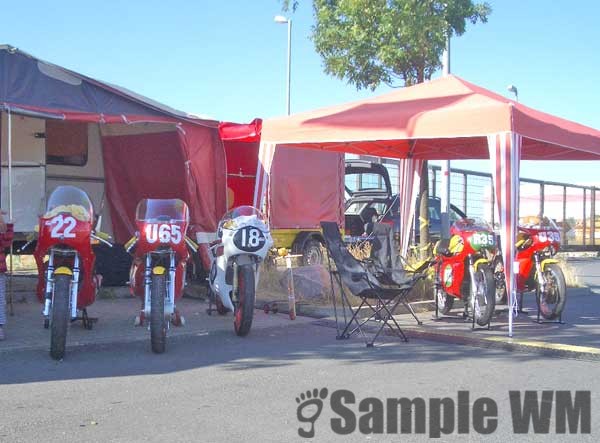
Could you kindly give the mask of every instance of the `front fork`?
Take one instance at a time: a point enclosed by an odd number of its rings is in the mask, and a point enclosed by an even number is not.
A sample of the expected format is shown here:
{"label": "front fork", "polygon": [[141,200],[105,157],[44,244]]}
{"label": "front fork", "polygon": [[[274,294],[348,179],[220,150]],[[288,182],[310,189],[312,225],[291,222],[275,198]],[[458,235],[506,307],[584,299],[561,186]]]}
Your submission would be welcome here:
{"label": "front fork", "polygon": [[534,257],[534,261],[536,273],[536,278],[537,284],[539,288],[539,291],[543,293],[546,289],[546,279],[545,279],[542,267],[542,262],[539,254],[535,252]]}
{"label": "front fork", "polygon": [[[49,319],[50,311],[52,305],[54,293],[54,252],[50,251],[46,275],[46,284],[44,308],[42,312],[45,319]],[[78,288],[80,269],[80,262],[79,255],[75,253],[73,264],[73,270],[70,294],[69,295],[69,299],[71,311],[71,319],[77,318],[77,302]]]}
{"label": "front fork", "polygon": [[[170,251],[169,256],[169,272],[167,282],[167,291],[165,301],[165,316],[169,316],[173,314],[175,310],[175,286],[176,274],[175,255],[174,251]],[[151,310],[151,297],[152,269],[153,271],[151,254],[146,254],[145,270],[144,275],[144,315],[149,317]]]}

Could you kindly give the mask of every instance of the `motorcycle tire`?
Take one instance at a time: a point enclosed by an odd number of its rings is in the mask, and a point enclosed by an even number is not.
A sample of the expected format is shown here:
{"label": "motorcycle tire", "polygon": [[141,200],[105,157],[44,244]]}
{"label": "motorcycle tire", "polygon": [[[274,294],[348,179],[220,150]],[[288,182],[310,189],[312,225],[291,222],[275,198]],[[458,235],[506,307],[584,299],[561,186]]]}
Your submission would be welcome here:
{"label": "motorcycle tire", "polygon": [[151,291],[151,303],[150,324],[151,346],[153,352],[159,354],[165,352],[166,344],[167,321],[164,314],[165,300],[167,288],[166,279],[166,275],[156,275],[152,274]]}
{"label": "motorcycle tire", "polygon": [[223,304],[220,295],[216,294],[211,290],[209,288],[210,292],[210,297],[214,297],[214,301],[216,308],[217,313],[220,315],[226,315],[229,311]]}
{"label": "motorcycle tire", "polygon": [[68,275],[55,275],[54,290],[51,313],[50,326],[50,357],[56,360],[60,360],[64,358],[66,345],[66,340],[70,316],[69,308],[70,300],[70,287],[72,277]]}
{"label": "motorcycle tire", "polygon": [[434,292],[436,296],[436,300],[438,312],[443,315],[447,315],[451,310],[453,306],[454,300],[455,298],[445,292],[441,289],[436,289]]}
{"label": "motorcycle tire", "polygon": [[475,272],[475,276],[474,280],[480,284],[478,285],[479,291],[475,288],[470,289],[471,295],[469,296],[474,297],[473,310],[473,315],[476,323],[480,326],[488,325],[494,312],[495,308],[496,293],[494,276],[491,268],[487,266],[481,265]]}
{"label": "motorcycle tire", "polygon": [[507,294],[505,278],[504,269],[502,259],[498,257],[494,261],[494,268],[493,272],[495,283],[495,305],[507,303]]}
{"label": "motorcycle tire", "polygon": [[237,275],[238,279],[237,283],[238,293],[237,301],[234,314],[234,327],[235,331],[238,336],[246,336],[249,332],[251,328],[253,317],[255,301],[255,279],[254,270],[252,265],[238,265]]}
{"label": "motorcycle tire", "polygon": [[554,320],[560,316],[565,306],[566,300],[566,284],[564,275],[561,268],[556,264],[552,263],[546,265],[543,272],[546,283],[546,291],[541,292],[539,282],[536,286],[536,299],[539,311],[542,317],[547,320]]}

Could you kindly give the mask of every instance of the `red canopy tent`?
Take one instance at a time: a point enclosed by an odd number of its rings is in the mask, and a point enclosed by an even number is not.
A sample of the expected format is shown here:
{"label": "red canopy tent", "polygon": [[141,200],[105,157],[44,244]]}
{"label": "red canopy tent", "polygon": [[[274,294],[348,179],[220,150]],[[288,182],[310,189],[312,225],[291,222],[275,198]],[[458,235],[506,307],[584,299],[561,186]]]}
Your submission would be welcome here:
{"label": "red canopy tent", "polygon": [[519,160],[600,160],[600,131],[535,110],[454,76],[450,75],[425,83],[405,88],[380,96],[303,113],[264,121],[259,156],[260,165],[268,174],[270,161],[269,154],[277,146],[334,151],[403,159],[401,165],[400,193],[405,197],[405,208],[400,209],[405,232],[408,232],[414,209],[414,172],[419,171],[418,162],[427,159],[491,159],[497,203],[499,209],[504,260],[507,276],[507,286],[512,306],[508,333],[512,336],[512,314],[516,304],[513,263],[518,204]]}

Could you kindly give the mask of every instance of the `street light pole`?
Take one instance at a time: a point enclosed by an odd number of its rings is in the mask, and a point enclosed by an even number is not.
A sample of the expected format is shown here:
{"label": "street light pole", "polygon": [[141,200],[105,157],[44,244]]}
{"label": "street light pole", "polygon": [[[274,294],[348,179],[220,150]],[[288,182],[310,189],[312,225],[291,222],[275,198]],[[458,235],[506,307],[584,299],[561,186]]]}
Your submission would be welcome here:
{"label": "street light pole", "polygon": [[273,17],[275,22],[281,24],[287,24],[288,26],[287,54],[287,70],[286,93],[286,107],[287,115],[290,115],[290,100],[291,78],[291,38],[292,24],[292,20],[283,16],[278,16]]}
{"label": "street light pole", "polygon": [[507,88],[508,91],[514,93],[516,101],[517,102],[519,102],[518,95],[518,91],[517,87],[511,84]]}

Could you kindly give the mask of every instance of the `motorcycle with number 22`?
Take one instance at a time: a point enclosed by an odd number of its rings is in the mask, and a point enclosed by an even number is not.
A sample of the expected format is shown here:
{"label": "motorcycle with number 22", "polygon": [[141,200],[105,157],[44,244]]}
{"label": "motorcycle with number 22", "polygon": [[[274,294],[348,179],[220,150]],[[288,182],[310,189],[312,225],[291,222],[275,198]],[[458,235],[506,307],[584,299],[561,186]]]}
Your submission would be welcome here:
{"label": "motorcycle with number 22", "polygon": [[136,233],[125,245],[126,251],[134,256],[130,272],[130,289],[133,295],[142,299],[142,310],[135,320],[135,326],[143,326],[148,318],[152,352],[163,353],[166,347],[166,336],[170,325],[183,326],[186,321],[176,308],[176,301],[182,297],[185,283],[186,267],[191,252],[196,253],[199,246],[186,235],[189,223],[189,210],[187,204],[179,199],[143,199],[138,203],[136,211]]}
{"label": "motorcycle with number 22", "polygon": [[[224,215],[218,226],[218,240],[212,243],[210,248],[211,262],[211,268],[209,277],[210,289],[216,305],[216,311],[222,315],[232,311],[234,315],[234,330],[238,336],[244,336],[248,334],[252,325],[256,288],[258,284],[260,267],[273,243],[270,232],[265,218],[259,210],[250,206],[241,206],[233,209]],[[213,311],[209,306],[209,314]]]}
{"label": "motorcycle with number 22", "polygon": [[112,247],[108,235],[97,231],[93,228],[94,214],[92,202],[84,191],[74,186],[59,186],[49,196],[45,213],[39,218],[37,243],[34,252],[34,256],[38,270],[37,297],[43,304],[44,327],[50,330],[50,356],[58,361],[64,357],[69,324],[76,320],[81,320],[85,329],[92,329],[94,320],[88,316],[87,309],[94,301],[102,279],[94,273],[95,256],[92,247],[92,242],[102,242]]}

